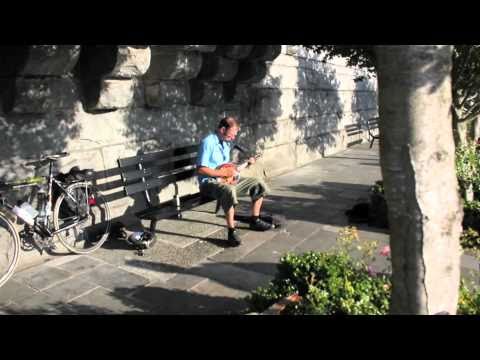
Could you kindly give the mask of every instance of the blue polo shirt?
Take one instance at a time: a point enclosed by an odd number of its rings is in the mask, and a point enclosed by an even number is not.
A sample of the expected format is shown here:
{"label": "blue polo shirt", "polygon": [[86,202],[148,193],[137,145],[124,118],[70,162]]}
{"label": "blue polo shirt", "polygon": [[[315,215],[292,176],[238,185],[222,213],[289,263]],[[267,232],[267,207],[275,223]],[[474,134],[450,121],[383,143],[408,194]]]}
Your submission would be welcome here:
{"label": "blue polo shirt", "polygon": [[[226,141],[221,141],[221,140],[216,133],[212,133],[203,139],[200,145],[197,157],[197,161],[196,163],[197,167],[205,166],[214,169],[223,164],[230,162],[231,143]],[[203,175],[198,175],[198,180],[200,184],[205,181],[210,177]]]}

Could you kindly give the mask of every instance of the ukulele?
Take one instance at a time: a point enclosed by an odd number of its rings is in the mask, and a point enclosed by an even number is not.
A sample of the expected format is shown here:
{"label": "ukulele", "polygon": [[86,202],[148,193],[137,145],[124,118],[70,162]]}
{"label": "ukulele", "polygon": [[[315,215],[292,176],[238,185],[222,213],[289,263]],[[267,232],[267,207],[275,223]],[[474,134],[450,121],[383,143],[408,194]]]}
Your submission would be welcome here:
{"label": "ukulele", "polygon": [[[229,177],[219,177],[217,178],[219,182],[220,183],[232,185],[236,185],[239,180],[241,170],[242,171],[249,166],[248,160],[240,164],[230,163],[226,163],[221,165],[216,168],[218,170],[226,168],[234,168],[236,171],[236,175]],[[260,155],[262,154],[258,154],[253,157],[257,159],[262,156]]]}

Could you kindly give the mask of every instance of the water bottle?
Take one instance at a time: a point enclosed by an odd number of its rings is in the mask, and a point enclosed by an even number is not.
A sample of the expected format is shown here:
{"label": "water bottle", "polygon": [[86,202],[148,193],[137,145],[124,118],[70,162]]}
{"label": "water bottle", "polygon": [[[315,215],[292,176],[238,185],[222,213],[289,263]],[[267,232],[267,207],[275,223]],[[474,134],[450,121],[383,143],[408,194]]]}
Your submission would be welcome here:
{"label": "water bottle", "polygon": [[13,213],[16,215],[26,223],[31,226],[35,225],[34,224],[34,221],[38,213],[28,202],[24,202],[20,207],[16,206],[12,209]]}

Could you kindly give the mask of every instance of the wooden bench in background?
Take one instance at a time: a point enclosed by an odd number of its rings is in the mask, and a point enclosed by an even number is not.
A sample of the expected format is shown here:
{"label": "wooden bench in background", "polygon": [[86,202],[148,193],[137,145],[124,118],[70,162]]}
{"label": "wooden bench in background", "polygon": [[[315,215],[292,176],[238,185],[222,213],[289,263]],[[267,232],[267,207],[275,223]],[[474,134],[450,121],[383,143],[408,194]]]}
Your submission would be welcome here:
{"label": "wooden bench in background", "polygon": [[380,118],[376,117],[374,118],[370,118],[367,122],[367,126],[368,134],[371,140],[370,141],[370,148],[372,148],[374,141],[374,140],[378,140],[380,139],[379,134],[379,119]]}
{"label": "wooden bench in background", "polygon": [[[361,135],[363,133],[361,125],[362,124],[356,123],[345,126],[345,131],[347,135],[348,142],[347,143],[347,147],[349,147],[362,142],[361,137],[359,140],[357,135]],[[379,140],[379,135],[378,131],[379,125],[378,126],[379,118],[375,117],[367,120],[366,124],[367,126],[368,135],[370,143],[370,149],[373,145],[374,140]],[[350,139],[355,136],[356,140],[350,141]]]}

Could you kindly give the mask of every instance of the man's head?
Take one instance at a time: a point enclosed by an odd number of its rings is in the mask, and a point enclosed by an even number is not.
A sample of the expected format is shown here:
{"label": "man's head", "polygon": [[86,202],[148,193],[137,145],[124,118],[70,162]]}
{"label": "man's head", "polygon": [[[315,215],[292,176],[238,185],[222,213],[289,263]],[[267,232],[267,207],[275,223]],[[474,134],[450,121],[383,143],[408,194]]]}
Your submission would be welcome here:
{"label": "man's head", "polygon": [[217,130],[220,137],[225,141],[233,141],[235,138],[237,134],[240,129],[239,124],[236,118],[230,116],[224,118],[220,120]]}

